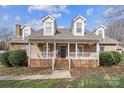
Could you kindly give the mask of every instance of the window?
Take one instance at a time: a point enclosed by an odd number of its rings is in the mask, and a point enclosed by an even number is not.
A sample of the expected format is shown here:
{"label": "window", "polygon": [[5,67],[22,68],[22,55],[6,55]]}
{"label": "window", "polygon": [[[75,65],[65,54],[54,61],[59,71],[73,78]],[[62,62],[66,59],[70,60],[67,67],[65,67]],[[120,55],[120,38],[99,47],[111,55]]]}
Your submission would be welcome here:
{"label": "window", "polygon": [[103,32],[102,30],[98,30],[98,35],[101,36],[102,36]]}
{"label": "window", "polygon": [[46,52],[46,45],[43,45],[43,52]]}
{"label": "window", "polygon": [[52,28],[52,22],[46,22],[46,31],[47,33],[51,32]]}
{"label": "window", "polygon": [[81,33],[82,23],[81,22],[77,22],[76,25],[76,31],[79,33]]}
{"label": "window", "polygon": [[105,46],[100,46],[100,51],[105,51]]}
{"label": "window", "polygon": [[78,46],[77,51],[77,55],[80,56],[81,56],[83,51],[84,51],[82,46]]}
{"label": "window", "polygon": [[[47,48],[46,45],[43,45],[43,52],[47,52]],[[50,51],[50,46],[48,44],[48,51]]]}
{"label": "window", "polygon": [[28,29],[24,29],[24,38],[28,36],[29,34],[29,33]]}

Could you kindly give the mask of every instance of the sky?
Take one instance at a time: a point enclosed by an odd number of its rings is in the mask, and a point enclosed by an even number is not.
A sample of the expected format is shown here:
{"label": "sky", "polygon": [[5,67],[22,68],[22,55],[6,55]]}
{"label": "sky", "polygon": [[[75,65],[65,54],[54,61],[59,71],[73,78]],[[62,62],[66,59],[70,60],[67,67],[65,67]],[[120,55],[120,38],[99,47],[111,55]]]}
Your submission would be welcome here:
{"label": "sky", "polygon": [[41,29],[42,27],[42,22],[41,20],[44,16],[51,15],[56,18],[57,26],[59,28],[70,28],[71,23],[72,19],[76,16],[81,15],[87,20],[85,24],[85,29],[92,31],[98,26],[101,25],[105,25],[105,21],[104,15],[112,10],[109,8],[105,8],[108,6],[92,5],[68,5],[70,6],[62,5],[58,5],[54,6],[54,5],[49,6],[45,5],[38,6],[38,5],[31,6],[25,5],[9,5],[11,6],[3,5],[5,6],[0,6],[0,27],[6,26],[13,30],[15,29],[15,24],[19,24],[23,25],[26,24],[30,24],[33,29],[36,30]]}

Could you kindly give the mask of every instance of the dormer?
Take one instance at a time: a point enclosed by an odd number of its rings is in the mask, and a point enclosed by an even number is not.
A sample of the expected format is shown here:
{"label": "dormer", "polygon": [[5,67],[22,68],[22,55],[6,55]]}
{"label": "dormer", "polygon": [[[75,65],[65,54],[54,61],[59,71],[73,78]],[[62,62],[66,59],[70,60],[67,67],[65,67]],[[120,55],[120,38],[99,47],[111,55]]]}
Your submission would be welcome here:
{"label": "dormer", "polygon": [[22,31],[22,39],[27,39],[25,38],[31,34],[31,26],[28,24],[26,24],[21,27]]}
{"label": "dormer", "polygon": [[72,32],[74,36],[84,36],[84,33],[85,27],[84,27],[86,20],[83,16],[80,15],[76,17],[72,20]]}
{"label": "dormer", "polygon": [[101,25],[97,27],[95,32],[97,36],[98,35],[101,36],[104,40],[105,36],[105,33],[106,27],[102,25]]}
{"label": "dormer", "polygon": [[42,19],[43,23],[43,27],[44,35],[47,36],[53,36],[55,33],[56,29],[56,25],[55,18],[53,18],[53,17],[49,15],[47,16]]}

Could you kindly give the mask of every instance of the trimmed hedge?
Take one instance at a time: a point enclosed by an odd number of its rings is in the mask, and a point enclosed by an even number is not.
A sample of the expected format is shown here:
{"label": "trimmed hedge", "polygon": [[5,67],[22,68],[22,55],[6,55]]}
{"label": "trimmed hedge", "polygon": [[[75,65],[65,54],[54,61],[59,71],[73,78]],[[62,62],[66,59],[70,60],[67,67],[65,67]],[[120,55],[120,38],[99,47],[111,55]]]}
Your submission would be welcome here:
{"label": "trimmed hedge", "polygon": [[122,59],[122,55],[118,52],[116,51],[112,51],[113,54],[115,58],[115,63],[113,64],[117,64],[120,63]]}
{"label": "trimmed hedge", "polygon": [[120,63],[120,62],[122,58],[121,54],[119,52],[113,51],[111,52],[101,52],[100,55],[100,65],[105,66],[111,66],[111,65]]}
{"label": "trimmed hedge", "polygon": [[13,66],[9,63],[9,62],[8,58],[11,53],[10,51],[8,52],[2,53],[0,56],[0,60],[1,64],[2,64],[7,67]]}
{"label": "trimmed hedge", "polygon": [[105,66],[111,66],[114,62],[115,64],[115,57],[114,57],[112,52],[104,52],[100,53],[100,65]]}
{"label": "trimmed hedge", "polygon": [[12,66],[26,66],[27,64],[27,55],[25,50],[16,50],[12,52],[11,53],[9,57],[8,56],[9,61]]}

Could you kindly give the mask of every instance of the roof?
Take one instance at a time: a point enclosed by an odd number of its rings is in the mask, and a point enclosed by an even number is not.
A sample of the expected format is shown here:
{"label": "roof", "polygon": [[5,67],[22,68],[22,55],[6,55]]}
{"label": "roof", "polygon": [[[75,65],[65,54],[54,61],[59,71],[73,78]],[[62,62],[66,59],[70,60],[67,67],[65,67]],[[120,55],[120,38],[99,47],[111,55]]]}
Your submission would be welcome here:
{"label": "roof", "polygon": [[10,42],[13,43],[28,43],[28,41],[23,39],[21,38],[23,37],[18,38],[20,37],[14,37],[16,38],[12,38]]}
{"label": "roof", "polygon": [[106,27],[102,25],[99,26],[95,29],[97,29],[101,27],[105,29],[106,29]]}
{"label": "roof", "polygon": [[122,46],[118,45],[117,48],[117,50],[124,50],[124,48]]}
{"label": "roof", "polygon": [[79,18],[83,19],[86,23],[86,20],[83,16],[79,15],[75,17],[74,16],[73,21],[74,21],[78,19]]}
{"label": "roof", "polygon": [[47,40],[45,39],[49,40],[47,39],[61,40],[98,40],[103,39],[101,37],[96,35],[93,33],[86,31],[85,32],[84,36],[74,36],[70,30],[71,29],[58,29],[55,34],[54,36],[44,36],[43,33],[43,29],[40,29],[40,30],[31,34],[28,38],[31,39],[38,39]]}
{"label": "roof", "polygon": [[43,16],[42,21],[43,21],[48,18],[50,18],[55,21],[55,18],[50,15],[48,15],[44,17]]}
{"label": "roof", "polygon": [[120,43],[118,41],[107,36],[105,36],[104,40],[101,41],[100,44],[115,44]]}

